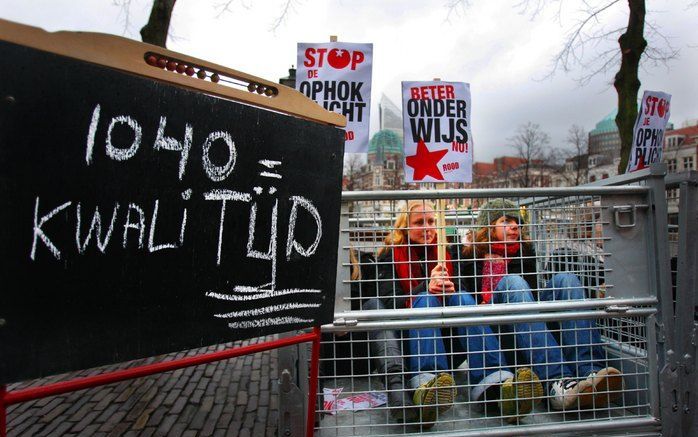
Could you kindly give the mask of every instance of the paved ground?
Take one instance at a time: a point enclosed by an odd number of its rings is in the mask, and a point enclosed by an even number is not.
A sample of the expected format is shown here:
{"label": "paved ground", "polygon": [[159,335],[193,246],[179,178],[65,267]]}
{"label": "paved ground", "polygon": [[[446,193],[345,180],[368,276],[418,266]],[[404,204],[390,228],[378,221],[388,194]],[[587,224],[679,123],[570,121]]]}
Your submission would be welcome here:
{"label": "paved ground", "polygon": [[[8,437],[23,436],[220,436],[276,436],[278,421],[277,351],[273,350],[137,379],[14,405],[8,409]],[[157,357],[65,375],[60,375],[32,382],[9,385],[8,390],[13,390],[144,364],[219,350],[232,345],[220,345],[171,355]],[[268,340],[263,338],[234,343],[246,345]]]}

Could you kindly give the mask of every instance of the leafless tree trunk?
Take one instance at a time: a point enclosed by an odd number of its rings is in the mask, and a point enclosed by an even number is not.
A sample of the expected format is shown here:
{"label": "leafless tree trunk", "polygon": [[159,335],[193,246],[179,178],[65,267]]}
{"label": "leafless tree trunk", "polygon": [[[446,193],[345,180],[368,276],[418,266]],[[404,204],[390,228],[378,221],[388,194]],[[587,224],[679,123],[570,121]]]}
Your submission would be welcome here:
{"label": "leafless tree trunk", "polygon": [[346,189],[350,191],[354,190],[356,185],[356,176],[361,172],[361,168],[364,164],[363,159],[361,154],[350,153],[350,154],[345,155],[344,170],[344,175],[347,179]]}
{"label": "leafless tree trunk", "polygon": [[166,48],[167,37],[172,13],[176,0],[154,0],[149,19],[147,24],[140,31],[143,43],[144,42],[160,46]]}
{"label": "leafless tree trunk", "polygon": [[[153,4],[148,22],[140,31],[142,41],[148,43],[160,46],[165,48],[172,14],[176,0],[153,0]],[[290,12],[295,8],[296,0],[285,0],[278,15],[270,26],[270,30],[274,31],[284,23]],[[216,6],[219,10],[218,17],[230,11],[234,0],[228,0]],[[128,27],[128,21],[130,4],[130,0],[120,0],[116,3],[122,5],[126,19],[126,27]]]}
{"label": "leafless tree trunk", "polygon": [[[567,143],[572,146],[571,152],[573,155],[575,166],[574,178],[570,182],[577,186],[586,181],[588,170],[588,135],[583,127],[576,125],[572,125],[568,131]],[[583,161],[587,159],[587,163]]]}
{"label": "leafless tree trunk", "polygon": [[619,41],[621,52],[621,64],[619,72],[615,75],[614,86],[618,94],[618,112],[616,118],[616,123],[618,127],[621,140],[620,162],[618,170],[619,174],[624,174],[632,146],[633,128],[638,111],[637,96],[641,84],[637,74],[641,57],[648,44],[643,36],[645,21],[645,0],[628,0],[629,8],[628,26],[625,33],[620,36]]}
{"label": "leafless tree trunk", "polygon": [[[575,66],[581,67],[583,74],[576,80],[583,85],[589,82],[594,76],[605,73],[620,64],[620,68],[615,77],[614,84],[618,97],[618,113],[616,120],[621,139],[619,174],[625,172],[632,144],[633,127],[637,112],[637,101],[640,84],[638,77],[638,70],[641,62],[666,65],[669,61],[678,57],[679,50],[674,48],[670,39],[650,22],[645,20],[645,0],[627,0],[629,13],[627,28],[612,28],[604,27],[602,16],[622,0],[585,0],[573,3],[580,16],[577,23],[569,29],[566,40],[558,53],[553,59],[553,66],[549,74],[554,74],[559,68],[568,73]],[[545,8],[553,4],[557,9],[558,20],[562,16],[563,0],[521,0],[515,5],[523,12],[530,12],[531,18],[535,18]],[[469,6],[470,0],[450,0],[446,2],[448,17]],[[616,38],[619,34],[620,51],[615,48],[603,47],[603,43]],[[687,6],[695,7],[698,3],[694,1]],[[650,44],[646,41],[644,35],[646,31]]]}
{"label": "leafless tree trunk", "polygon": [[516,135],[509,139],[511,146],[515,149],[517,156],[524,160],[524,168],[519,183],[521,187],[528,187],[532,186],[533,179],[531,173],[532,168],[537,164],[541,164],[545,160],[546,152],[546,147],[550,140],[549,135],[541,130],[539,125],[531,122],[529,122],[518,127]]}

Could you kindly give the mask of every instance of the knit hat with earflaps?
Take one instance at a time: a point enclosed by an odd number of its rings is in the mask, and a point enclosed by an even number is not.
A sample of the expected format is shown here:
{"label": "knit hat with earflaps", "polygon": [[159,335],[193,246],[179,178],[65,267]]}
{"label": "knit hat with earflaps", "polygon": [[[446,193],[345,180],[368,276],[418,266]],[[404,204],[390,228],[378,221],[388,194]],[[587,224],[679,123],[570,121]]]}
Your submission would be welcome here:
{"label": "knit hat with earflaps", "polygon": [[493,199],[484,204],[480,209],[477,219],[477,223],[478,227],[484,227],[501,217],[504,216],[515,218],[519,224],[523,224],[525,220],[519,207],[512,201],[505,199]]}

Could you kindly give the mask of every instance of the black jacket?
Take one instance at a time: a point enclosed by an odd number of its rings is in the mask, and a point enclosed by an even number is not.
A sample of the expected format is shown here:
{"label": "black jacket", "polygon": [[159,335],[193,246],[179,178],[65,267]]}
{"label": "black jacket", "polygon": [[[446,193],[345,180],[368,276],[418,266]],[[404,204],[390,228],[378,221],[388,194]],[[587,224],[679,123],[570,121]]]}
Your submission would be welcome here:
{"label": "black jacket", "polygon": [[[393,254],[393,250],[388,250],[377,258],[377,266],[378,294],[385,307],[391,309],[395,309],[406,308],[408,300],[410,296],[404,292],[401,285],[396,271],[394,267]],[[456,247],[448,247],[454,271],[455,276],[458,268],[457,258],[458,256]],[[427,280],[425,279],[412,289],[412,296],[415,296],[427,290]],[[419,253],[421,263],[420,277],[429,278],[430,272],[424,272],[427,268],[427,264],[423,257],[424,252]]]}
{"label": "black jacket", "polygon": [[[481,291],[483,264],[483,259],[476,259],[477,255],[473,254],[470,258],[466,258],[460,251],[458,260],[456,273],[457,283],[457,289],[461,291],[466,291],[470,293],[477,293],[477,300],[481,295],[477,292]],[[522,245],[522,249],[512,259],[507,266],[507,272],[511,275],[520,275],[529,285],[535,297],[537,293],[537,272],[535,251],[531,245]]]}

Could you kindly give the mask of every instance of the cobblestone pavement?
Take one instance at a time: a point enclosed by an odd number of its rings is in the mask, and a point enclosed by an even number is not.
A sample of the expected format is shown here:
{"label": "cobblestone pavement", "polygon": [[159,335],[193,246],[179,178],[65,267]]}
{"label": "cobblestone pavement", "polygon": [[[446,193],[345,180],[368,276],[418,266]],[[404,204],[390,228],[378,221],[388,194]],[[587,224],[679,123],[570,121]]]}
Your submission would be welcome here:
{"label": "cobblestone pavement", "polygon": [[[8,408],[8,437],[23,436],[184,436],[276,436],[278,420],[277,350],[263,352],[108,385],[14,405]],[[59,375],[24,383],[8,385],[9,391],[130,367],[221,350],[227,347],[252,344],[272,339],[267,337],[188,351],[68,374]]]}

